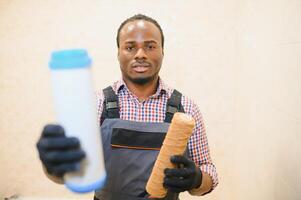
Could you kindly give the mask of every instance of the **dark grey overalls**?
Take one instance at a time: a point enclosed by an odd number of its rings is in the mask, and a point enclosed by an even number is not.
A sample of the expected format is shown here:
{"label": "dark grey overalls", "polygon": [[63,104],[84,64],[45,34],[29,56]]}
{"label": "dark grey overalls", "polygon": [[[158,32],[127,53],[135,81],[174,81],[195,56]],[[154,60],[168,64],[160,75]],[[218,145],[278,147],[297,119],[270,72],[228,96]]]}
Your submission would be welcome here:
{"label": "dark grey overalls", "polygon": [[[105,163],[107,174],[107,182],[103,188],[95,192],[95,199],[104,200],[144,200],[149,199],[145,187],[162,144],[172,118],[175,112],[184,112],[183,106],[181,104],[181,94],[175,89],[167,103],[166,114],[164,122],[160,123],[146,122],[138,122],[120,119],[119,110],[118,97],[113,90],[112,87],[108,87],[103,90],[105,98],[101,120],[101,130],[104,153]],[[178,194],[172,193],[168,193],[164,200],[179,200]],[[186,149],[186,154],[188,153]]]}

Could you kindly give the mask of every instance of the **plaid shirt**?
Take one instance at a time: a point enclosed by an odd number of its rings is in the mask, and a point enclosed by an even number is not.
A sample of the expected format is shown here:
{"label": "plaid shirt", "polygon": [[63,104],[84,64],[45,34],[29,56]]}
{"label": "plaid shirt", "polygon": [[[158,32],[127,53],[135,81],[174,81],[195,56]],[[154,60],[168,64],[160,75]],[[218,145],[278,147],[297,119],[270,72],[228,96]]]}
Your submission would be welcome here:
{"label": "plaid shirt", "polygon": [[[142,122],[164,122],[165,117],[167,100],[169,99],[173,91],[173,89],[164,84],[160,78],[159,83],[156,93],[143,102],[139,102],[138,97],[129,91],[122,79],[112,84],[113,89],[118,96],[119,100],[120,114],[120,118],[126,120]],[[211,160],[209,148],[207,139],[205,129],[203,118],[199,109],[197,105],[192,101],[183,95],[182,96],[181,102],[186,113],[194,118],[196,122],[196,126],[190,139],[188,145],[189,152],[192,159],[198,167],[199,165],[201,169],[204,173],[205,172],[211,176],[213,183],[213,188],[215,188],[218,183],[218,181],[216,169]],[[102,90],[97,92],[98,118],[100,122],[100,119],[103,107],[103,94]]]}

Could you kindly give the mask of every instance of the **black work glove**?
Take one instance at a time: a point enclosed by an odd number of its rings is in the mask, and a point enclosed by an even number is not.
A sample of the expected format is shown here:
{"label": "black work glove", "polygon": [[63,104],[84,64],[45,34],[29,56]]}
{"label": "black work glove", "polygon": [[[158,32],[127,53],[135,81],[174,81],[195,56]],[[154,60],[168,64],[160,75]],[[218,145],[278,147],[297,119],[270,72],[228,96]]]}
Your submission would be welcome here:
{"label": "black work glove", "polygon": [[74,137],[66,137],[64,131],[63,127],[58,125],[46,125],[43,130],[41,137],[37,143],[37,147],[39,154],[39,156],[46,169],[48,173],[57,177],[61,177],[67,172],[75,171],[79,170],[80,166],[80,162],[85,156],[84,151],[80,149],[80,143],[78,139]]}
{"label": "black work glove", "polygon": [[166,168],[164,171],[165,176],[164,180],[163,185],[166,188],[170,191],[176,193],[187,191],[192,189],[197,188],[201,185],[202,181],[202,174],[201,170],[197,167],[193,161],[181,155],[177,155],[175,156],[171,156],[170,161],[171,159],[171,162],[180,167],[178,168],[172,169]]}

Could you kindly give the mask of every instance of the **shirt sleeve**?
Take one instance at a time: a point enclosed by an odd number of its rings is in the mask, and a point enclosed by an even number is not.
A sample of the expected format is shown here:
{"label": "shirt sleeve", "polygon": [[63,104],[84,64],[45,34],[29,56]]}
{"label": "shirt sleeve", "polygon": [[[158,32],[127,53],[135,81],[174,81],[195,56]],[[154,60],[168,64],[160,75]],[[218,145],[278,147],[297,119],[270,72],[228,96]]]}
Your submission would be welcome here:
{"label": "shirt sleeve", "polygon": [[[188,147],[191,158],[195,163],[196,165],[200,167],[201,171],[206,173],[209,174],[212,180],[213,184],[212,190],[210,192],[217,186],[218,182],[218,178],[215,165],[213,163],[210,155],[210,151],[204,123],[203,117],[197,105],[191,101],[187,100],[181,101],[183,105],[186,113],[190,115],[195,119],[196,125],[190,138],[188,143]],[[193,195],[197,195],[198,194],[197,190],[194,190],[189,192]]]}

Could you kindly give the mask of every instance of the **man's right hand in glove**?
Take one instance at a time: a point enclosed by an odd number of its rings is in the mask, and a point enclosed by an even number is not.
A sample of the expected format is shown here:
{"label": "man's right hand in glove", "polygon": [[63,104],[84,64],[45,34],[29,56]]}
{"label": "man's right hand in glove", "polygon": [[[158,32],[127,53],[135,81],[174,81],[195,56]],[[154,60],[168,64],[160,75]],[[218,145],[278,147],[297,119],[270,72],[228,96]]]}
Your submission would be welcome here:
{"label": "man's right hand in glove", "polygon": [[49,174],[57,177],[62,178],[65,173],[79,170],[80,166],[80,161],[85,157],[85,153],[80,147],[80,143],[78,139],[74,137],[66,137],[64,131],[63,127],[58,125],[46,125],[43,130],[41,137],[37,143],[37,147],[39,154],[39,156],[45,168]]}

